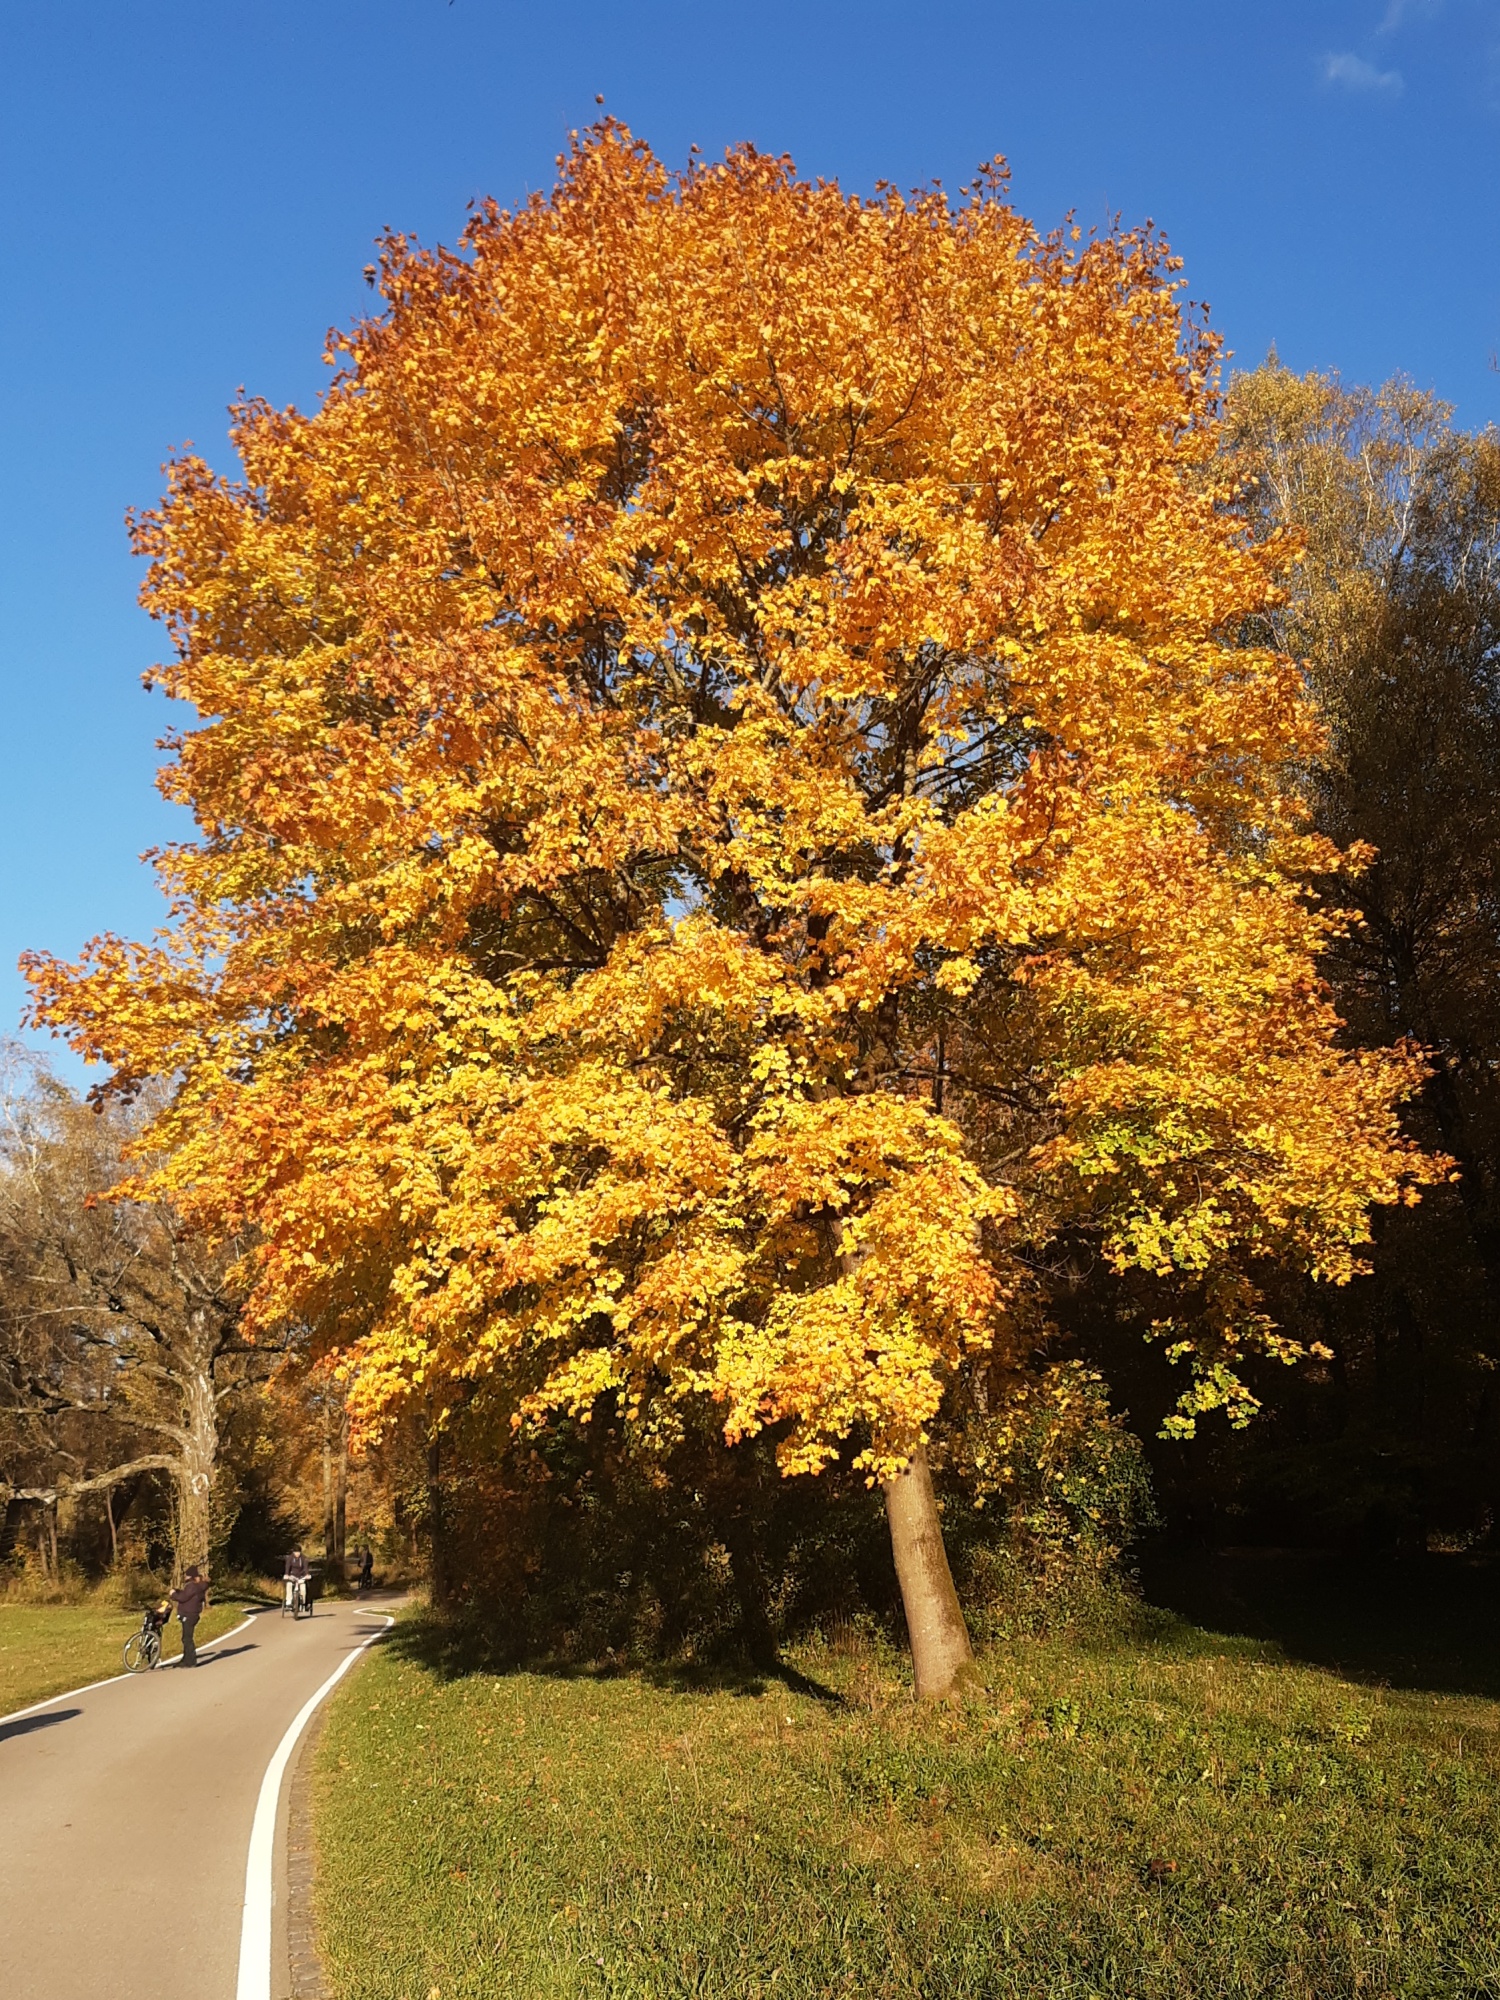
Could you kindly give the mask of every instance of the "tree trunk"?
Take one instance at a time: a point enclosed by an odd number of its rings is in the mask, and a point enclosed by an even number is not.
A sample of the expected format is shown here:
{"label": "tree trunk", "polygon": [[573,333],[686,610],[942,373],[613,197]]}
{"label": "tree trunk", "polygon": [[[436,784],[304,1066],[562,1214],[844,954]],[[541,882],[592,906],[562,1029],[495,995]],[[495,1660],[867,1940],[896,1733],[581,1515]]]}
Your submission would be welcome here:
{"label": "tree trunk", "polygon": [[113,1490],[107,1486],[104,1490],[104,1499],[111,1544],[111,1571],[117,1568],[119,1554],[117,1532],[113,1502]]}
{"label": "tree trunk", "polygon": [[187,1443],[176,1473],[177,1501],[177,1569],[180,1574],[189,1564],[206,1565],[210,1553],[212,1497],[218,1450],[217,1411],[212,1375],[204,1368],[187,1375],[184,1382],[184,1412]]}
{"label": "tree trunk", "polygon": [[339,1412],[338,1444],[336,1467],[334,1516],[335,1549],[341,1576],[346,1574],[347,1540],[346,1536],[349,1438],[349,1417],[347,1408],[341,1406]]}
{"label": "tree trunk", "polygon": [[329,1407],[325,1396],[322,1408],[322,1472],[323,1494],[323,1549],[325,1565],[331,1565],[335,1550],[334,1510],[332,1472],[332,1445]]}
{"label": "tree trunk", "polygon": [[0,1518],[0,1562],[4,1562],[12,1556],[25,1524],[26,1502],[17,1499],[12,1495],[5,1500],[3,1514]]}
{"label": "tree trunk", "polygon": [[445,1544],[446,1528],[443,1499],[440,1438],[434,1434],[429,1441],[427,1457],[428,1526],[430,1541],[430,1569],[432,1602],[435,1607],[442,1607],[447,1601],[448,1581]]}
{"label": "tree trunk", "polygon": [[904,1471],[884,1487],[888,1523],[911,1647],[917,1696],[921,1699],[943,1699],[951,1694],[972,1660],[972,1649],[948,1562],[925,1447],[919,1446]]}
{"label": "tree trunk", "polygon": [[767,1608],[766,1580],[755,1533],[755,1525],[747,1511],[731,1512],[725,1524],[725,1540],[730,1560],[731,1576],[741,1616],[741,1637],[751,1663],[758,1667],[772,1668],[777,1662],[777,1647]]}

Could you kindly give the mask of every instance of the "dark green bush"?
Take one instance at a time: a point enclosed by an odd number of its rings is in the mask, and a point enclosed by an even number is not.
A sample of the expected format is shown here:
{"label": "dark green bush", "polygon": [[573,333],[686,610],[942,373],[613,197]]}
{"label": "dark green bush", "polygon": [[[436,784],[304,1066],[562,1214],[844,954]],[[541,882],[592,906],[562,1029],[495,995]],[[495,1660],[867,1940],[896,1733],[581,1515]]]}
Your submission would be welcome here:
{"label": "dark green bush", "polygon": [[[881,1497],[844,1464],[815,1477],[781,1478],[770,1437],[726,1448],[712,1407],[684,1403],[636,1426],[606,1405],[587,1424],[567,1419],[522,1435],[479,1399],[450,1424],[435,1455],[426,1501],[439,1602],[494,1657],[512,1659],[772,1658],[777,1646],[811,1631],[858,1625],[900,1632],[900,1612]],[[947,1414],[933,1441],[950,1551],[961,1593],[978,1632],[1072,1626],[1119,1616],[1129,1543],[1154,1517],[1140,1445],[1110,1409],[1099,1378],[1070,1363],[1010,1387],[1001,1415]]]}

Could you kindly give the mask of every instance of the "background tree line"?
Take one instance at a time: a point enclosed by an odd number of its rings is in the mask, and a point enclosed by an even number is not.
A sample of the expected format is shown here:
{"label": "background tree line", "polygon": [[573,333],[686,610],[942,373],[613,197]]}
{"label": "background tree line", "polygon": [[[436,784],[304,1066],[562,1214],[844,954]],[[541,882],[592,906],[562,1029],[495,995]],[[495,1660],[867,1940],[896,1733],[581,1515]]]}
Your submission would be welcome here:
{"label": "background tree line", "polygon": [[[1153,1450],[1159,1489],[1177,1526],[1208,1538],[1333,1543],[1376,1549],[1488,1544],[1493,1540],[1500,1446],[1500,870],[1500,436],[1456,430],[1448,407],[1399,379],[1373,391],[1285,370],[1275,358],[1234,382],[1228,400],[1222,450],[1243,482],[1240,504],[1254,535],[1293,534],[1303,551],[1286,569],[1286,601],[1271,621],[1274,643],[1304,663],[1327,728],[1327,750],[1306,776],[1319,824],[1341,847],[1364,846],[1374,856],[1358,876],[1325,892],[1354,919],[1327,954],[1324,966],[1353,1047],[1419,1043],[1431,1070],[1407,1117],[1419,1142],[1453,1161],[1453,1178],[1424,1192],[1420,1206],[1379,1211],[1369,1274],[1342,1290],[1320,1286],[1282,1301],[1288,1322],[1328,1349],[1328,1359],[1277,1381],[1262,1367],[1266,1415],[1248,1430],[1203,1437],[1183,1452]],[[1153,1390],[1138,1384],[1143,1436],[1152,1436]]]}
{"label": "background tree line", "polygon": [[[348,1416],[342,1389],[331,1375],[302,1368],[296,1341],[247,1343],[231,1275],[237,1244],[207,1245],[166,1208],[114,1195],[148,1106],[95,1108],[79,1100],[18,1048],[5,1052],[0,1107],[0,1566],[46,1581],[142,1571],[165,1577],[195,1559],[252,1573],[278,1569],[284,1549],[300,1538],[334,1559],[345,1554],[350,1480]],[[382,1466],[355,1467],[356,1514],[366,1535],[385,1529],[386,1556],[400,1546]]]}

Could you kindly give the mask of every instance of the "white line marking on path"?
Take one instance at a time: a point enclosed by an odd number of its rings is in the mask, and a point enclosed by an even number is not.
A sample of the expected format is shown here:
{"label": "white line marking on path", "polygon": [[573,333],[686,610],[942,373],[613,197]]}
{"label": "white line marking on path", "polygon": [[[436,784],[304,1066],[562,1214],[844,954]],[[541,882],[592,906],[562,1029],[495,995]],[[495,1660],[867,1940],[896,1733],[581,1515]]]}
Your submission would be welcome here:
{"label": "white line marking on path", "polygon": [[283,1736],[263,1777],[255,1810],[247,1862],[236,2000],[270,2000],[272,1989],[272,1911],[274,1899],[273,1863],[276,1821],[281,1786],[286,1767],[300,1737],[318,1706],[359,1659],[370,1644],[396,1622],[391,1615],[366,1613],[384,1617],[382,1631],[371,1632],[305,1703]]}
{"label": "white line marking on path", "polygon": [[[53,1696],[30,1706],[0,1717],[0,1726],[39,1712],[58,1703],[115,1683],[137,1677],[128,1671]],[[259,1612],[252,1612],[237,1626],[213,1640],[205,1642],[196,1649],[201,1653],[223,1644],[253,1623]]]}

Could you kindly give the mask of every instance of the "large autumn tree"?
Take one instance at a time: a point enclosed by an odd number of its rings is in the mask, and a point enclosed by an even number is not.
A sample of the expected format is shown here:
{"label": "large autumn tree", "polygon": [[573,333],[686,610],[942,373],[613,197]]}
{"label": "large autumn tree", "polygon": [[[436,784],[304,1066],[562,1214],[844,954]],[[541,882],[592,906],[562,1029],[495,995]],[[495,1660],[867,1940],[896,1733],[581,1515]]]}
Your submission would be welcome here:
{"label": "large autumn tree", "polygon": [[523,1422],[613,1396],[631,1413],[684,1396],[713,1398],[729,1441],[772,1427],[787,1471],[814,1471],[843,1450],[884,1488],[921,1691],[944,1692],[968,1656],[923,1447],[946,1391],[970,1373],[992,1409],[1035,1349],[1037,1259],[1064,1232],[1180,1281],[1170,1339],[1196,1369],[1182,1415],[1239,1399],[1235,1357],[1279,1344],[1254,1283],[1266,1259],[1347,1278],[1375,1204],[1400,1200],[1424,1170],[1396,1134],[1408,1059],[1341,1054],[1314,958],[1330,927],[1305,888],[1338,860],[1308,828],[1293,777],[1317,742],[1297,666],[1239,641],[1274,593],[1275,562],[1212,489],[1214,344],[1181,307],[1175,263],[1151,234],[1041,236],[1008,207],[995,169],[955,208],[940,194],[860,200],[747,150],[675,177],[610,121],[575,146],[552,196],[476,214],[456,254],[389,239],[377,274],[384,309],[332,347],[340,371],[314,416],[246,402],[234,416],[241,482],[186,457],[135,536],[176,655],[153,678],[198,712],[162,782],[195,813],[202,837],[159,861],[177,917],[151,947],[101,940],[77,968],[35,960],[36,1011],[130,1084],[176,1078],[156,1184],[187,1214],[253,1238],[251,1320],[304,1322],[350,1350],[365,1413],[491,1378]]}

